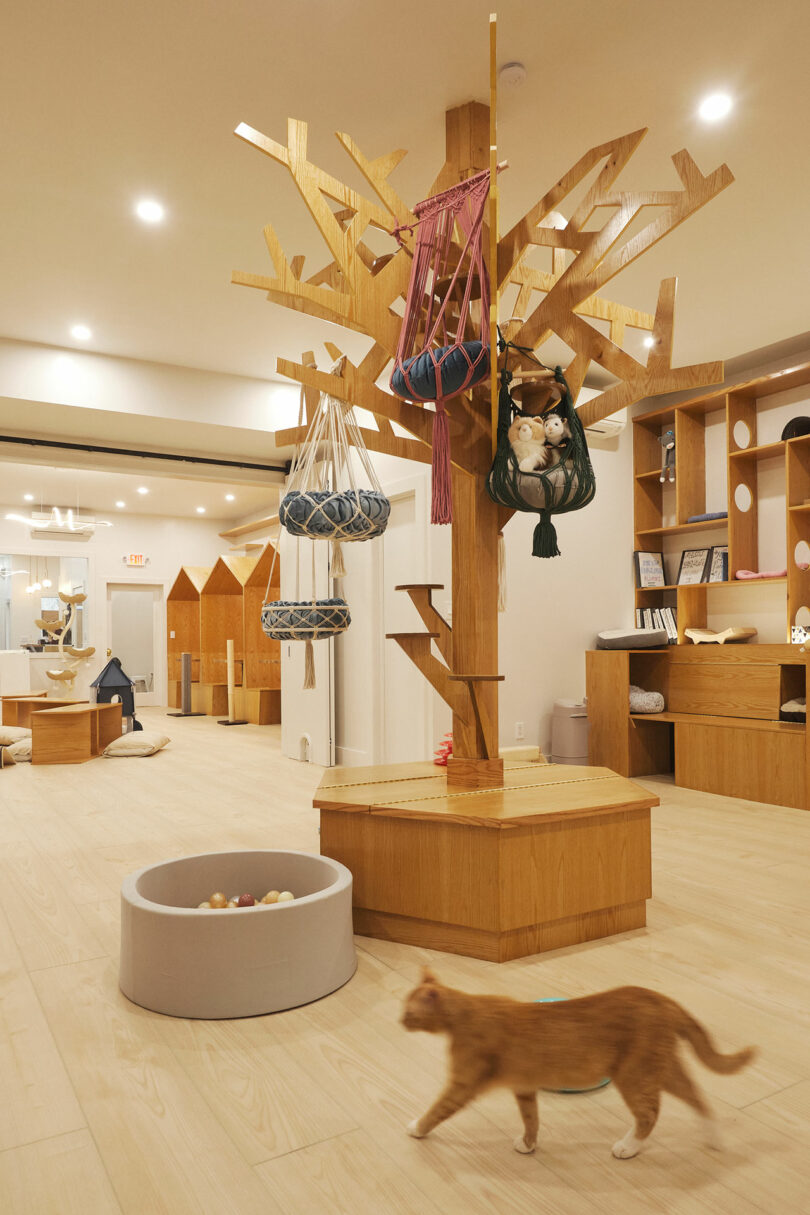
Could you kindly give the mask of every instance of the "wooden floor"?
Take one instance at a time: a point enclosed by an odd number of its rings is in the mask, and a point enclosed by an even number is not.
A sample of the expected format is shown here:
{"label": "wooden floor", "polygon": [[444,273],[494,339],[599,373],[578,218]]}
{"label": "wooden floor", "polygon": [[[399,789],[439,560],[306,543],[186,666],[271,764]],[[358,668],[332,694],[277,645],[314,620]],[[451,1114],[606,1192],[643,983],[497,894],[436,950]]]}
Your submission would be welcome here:
{"label": "wooden floor", "polygon": [[[118,890],[123,875],[158,859],[224,848],[282,847],[318,851],[317,818],[309,803],[322,771],[280,758],[278,727],[223,729],[209,719],[165,719],[160,710],[145,710],[145,722],[164,725],[174,740],[170,749],[149,759],[99,760],[73,767],[18,767],[0,773],[0,1210],[5,1215],[153,1215],[310,1215],[423,1215],[541,1213],[549,1215],[727,1215],[808,1213],[810,1204],[810,815],[647,782],[663,800],[653,815],[654,891],[647,930],[500,965],[358,938],[359,972],[340,992],[300,1010],[237,1022],[187,1022],[153,1014],[128,1003],[117,988]],[[679,999],[714,1031],[725,1050],[756,1042],[763,1051],[755,1067],[726,1079],[691,1063],[722,1118],[730,1149],[722,1156],[703,1148],[692,1112],[666,1098],[652,1146],[636,1161],[613,1160],[609,1145],[628,1128],[628,1115],[612,1087],[590,1095],[541,1097],[541,1148],[530,1158],[510,1147],[519,1123],[511,1095],[492,1094],[421,1142],[408,1137],[403,1127],[433,1099],[442,1074],[442,1043],[399,1028],[400,1001],[428,959],[446,981],[471,990],[501,992],[528,999],[581,994],[624,983],[646,984]]]}

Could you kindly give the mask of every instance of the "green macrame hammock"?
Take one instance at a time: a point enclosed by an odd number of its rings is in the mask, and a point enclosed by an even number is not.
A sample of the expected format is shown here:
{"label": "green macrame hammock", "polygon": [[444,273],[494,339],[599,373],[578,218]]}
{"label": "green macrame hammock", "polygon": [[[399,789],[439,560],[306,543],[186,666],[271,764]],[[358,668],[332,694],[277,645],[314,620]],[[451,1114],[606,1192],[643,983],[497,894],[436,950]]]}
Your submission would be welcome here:
{"label": "green macrame hammock", "polygon": [[588,504],[595,496],[595,479],[583,427],[573,404],[570,392],[561,369],[557,366],[554,375],[562,390],[562,400],[550,412],[556,412],[567,420],[571,435],[558,463],[545,469],[528,472],[521,471],[508,437],[508,431],[515,416],[520,412],[510,394],[511,372],[504,368],[500,374],[501,380],[496,453],[487,481],[487,493],[496,503],[515,510],[539,513],[540,518],[533,535],[533,556],[548,558],[560,555],[555,528],[550,516],[576,510]]}

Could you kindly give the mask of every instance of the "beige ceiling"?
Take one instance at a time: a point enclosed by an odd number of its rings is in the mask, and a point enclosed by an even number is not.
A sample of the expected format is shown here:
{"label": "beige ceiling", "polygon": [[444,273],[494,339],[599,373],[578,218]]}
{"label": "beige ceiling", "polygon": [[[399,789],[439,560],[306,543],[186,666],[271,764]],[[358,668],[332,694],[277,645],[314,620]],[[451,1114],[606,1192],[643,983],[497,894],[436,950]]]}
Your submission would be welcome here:
{"label": "beige ceiling", "polygon": [[[258,518],[274,512],[279,504],[277,487],[174,478],[170,476],[95,469],[44,466],[3,462],[0,466],[0,500],[4,513],[9,510],[28,516],[31,511],[50,510],[53,505],[115,522],[116,517],[142,514],[169,517],[203,518],[229,524],[247,517]],[[148,490],[147,495],[137,493],[139,486]],[[33,501],[25,501],[25,494],[33,494]],[[226,494],[233,494],[234,502],[226,501]],[[116,508],[117,501],[125,502],[124,508]],[[204,506],[202,514],[196,509]]]}
{"label": "beige ceiling", "polygon": [[[283,143],[288,115],[310,120],[313,159],[359,186],[331,132],[345,129],[372,158],[398,146],[412,149],[393,179],[409,202],[421,196],[442,159],[444,110],[472,98],[487,99],[489,0],[391,2],[387,0],[229,0],[143,0],[137,5],[105,0],[6,5],[2,32],[4,141],[0,209],[0,335],[70,346],[68,327],[80,319],[94,328],[92,350],[273,378],[277,353],[291,355],[337,331],[269,305],[259,293],[229,285],[231,268],[270,273],[260,228],[272,216],[287,250],[325,259],[306,212],[283,170],[232,136],[237,123],[245,121]],[[675,361],[730,357],[806,331],[810,246],[806,236],[808,178],[803,138],[810,113],[810,5],[799,0],[681,0],[677,5],[635,0],[571,0],[557,5],[504,0],[499,5],[499,61],[523,60],[529,75],[523,87],[500,92],[499,146],[512,165],[502,180],[502,222],[511,223],[591,145],[648,124],[651,131],[621,181],[664,188],[678,186],[669,156],[686,145],[704,173],[727,161],[738,181],[612,284],[614,295],[639,308],[653,310],[658,279],[677,272],[681,279]],[[694,117],[698,99],[719,87],[732,92],[738,105],[728,122],[702,127]],[[130,213],[140,195],[159,197],[170,213],[162,227],[144,228]]]}

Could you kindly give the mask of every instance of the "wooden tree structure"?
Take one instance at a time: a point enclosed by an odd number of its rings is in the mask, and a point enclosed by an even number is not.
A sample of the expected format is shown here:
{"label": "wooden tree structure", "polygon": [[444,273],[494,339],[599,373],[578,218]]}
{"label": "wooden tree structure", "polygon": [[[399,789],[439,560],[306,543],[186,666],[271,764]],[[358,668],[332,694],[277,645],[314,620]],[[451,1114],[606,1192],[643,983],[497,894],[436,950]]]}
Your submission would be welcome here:
{"label": "wooden tree structure", "polygon": [[[662,281],[654,316],[604,298],[602,291],[617,274],[734,180],[725,164],[705,177],[685,150],[672,157],[682,189],[621,191],[615,181],[645,134],[644,128],[591,149],[507,232],[498,240],[495,130],[495,48],[493,20],[490,39],[490,106],[475,101],[446,112],[446,161],[426,195],[431,195],[488,167],[494,172],[486,237],[495,317],[500,293],[517,292],[512,318],[501,325],[507,339],[538,352],[554,334],[575,352],[565,371],[575,401],[592,362],[615,376],[615,383],[578,409],[586,426],[646,396],[717,383],[723,379],[723,363],[715,362],[676,368],[671,367],[676,279]],[[414,214],[389,182],[405,153],[402,149],[370,160],[346,133],[336,137],[375,195],[368,199],[310,162],[305,122],[289,120],[286,146],[241,123],[235,134],[288,170],[330,252],[328,263],[305,277],[303,256],[286,257],[272,224],[263,229],[274,275],[234,272],[233,282],[265,290],[270,301],[367,335],[374,344],[357,365],[345,358],[337,375],[317,368],[314,357],[278,360],[277,371],[304,386],[308,412],[305,425],[276,433],[279,446],[300,443],[321,391],[372,412],[379,430],[362,430],[368,450],[429,463],[433,414],[430,408],[400,400],[380,385],[396,351],[414,244],[412,234],[383,254],[373,251],[369,230],[390,234],[395,226],[415,223]],[[452,546],[452,628],[435,610],[431,585],[404,585],[427,630],[394,637],[453,712],[454,759],[448,767],[448,782],[476,787],[499,784],[497,688],[497,540],[512,513],[493,504],[484,488],[494,449],[495,371],[492,380],[449,402],[454,511]],[[622,348],[626,329],[646,330],[654,339],[644,365]],[[565,226],[548,226],[568,198],[597,169],[594,181],[572,208]],[[528,263],[537,246],[550,250],[550,268],[543,271]],[[330,364],[342,354],[337,345],[326,343]],[[527,360],[513,369],[532,373]],[[609,324],[607,337],[595,322]]]}

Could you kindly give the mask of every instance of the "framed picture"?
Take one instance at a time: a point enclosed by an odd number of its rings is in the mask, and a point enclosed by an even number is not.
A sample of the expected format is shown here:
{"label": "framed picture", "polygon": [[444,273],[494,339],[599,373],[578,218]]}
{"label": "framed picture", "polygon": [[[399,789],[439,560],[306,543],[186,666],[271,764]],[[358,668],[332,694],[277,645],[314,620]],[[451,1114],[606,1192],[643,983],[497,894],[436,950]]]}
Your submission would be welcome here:
{"label": "framed picture", "polygon": [[681,555],[681,559],[677,579],[678,585],[690,585],[697,584],[707,581],[711,560],[712,548],[707,548],[692,550],[684,550]]}
{"label": "framed picture", "polygon": [[635,573],[637,587],[644,588],[662,587],[666,584],[663,563],[663,554],[659,552],[653,552],[635,551],[634,556]]}
{"label": "framed picture", "polygon": [[728,582],[728,545],[725,546],[716,546],[712,548],[708,581],[713,583],[716,582]]}

